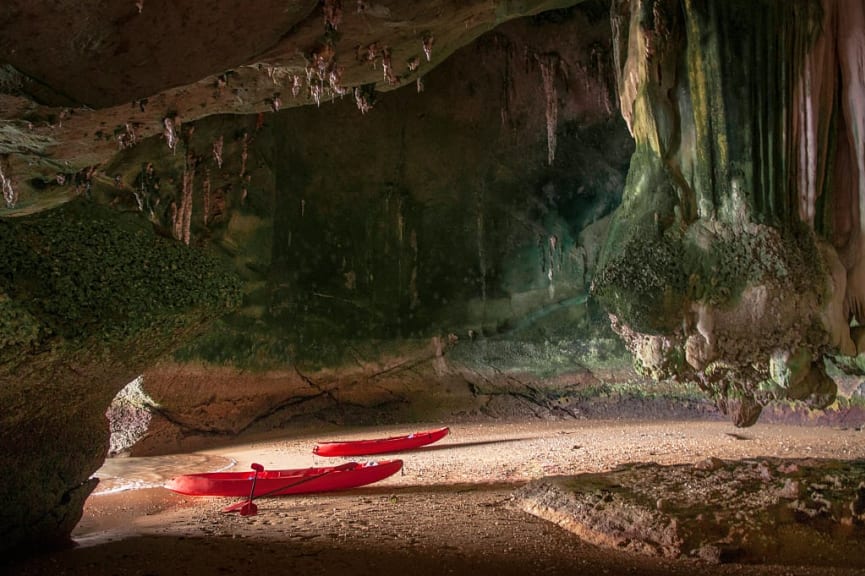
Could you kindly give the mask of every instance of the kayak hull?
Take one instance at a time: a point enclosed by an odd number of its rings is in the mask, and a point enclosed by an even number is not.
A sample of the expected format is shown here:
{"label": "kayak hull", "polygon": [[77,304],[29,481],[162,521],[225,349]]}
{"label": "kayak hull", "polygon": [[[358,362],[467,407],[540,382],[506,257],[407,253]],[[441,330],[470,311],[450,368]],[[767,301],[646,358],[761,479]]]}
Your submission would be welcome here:
{"label": "kayak hull", "polygon": [[[255,481],[255,491],[253,497],[292,495],[345,490],[377,482],[394,474],[402,468],[403,460],[389,460],[385,461],[363,463],[351,462],[339,466],[281,470],[266,470],[259,472]],[[170,490],[184,495],[208,496],[249,497],[253,485],[254,471],[222,472],[181,475],[170,480],[164,486]]]}
{"label": "kayak hull", "polygon": [[438,429],[414,433],[407,435],[387,438],[366,440],[320,442],[312,449],[315,454],[328,457],[341,456],[348,457],[400,452],[415,449],[435,442],[445,437],[449,432],[449,428],[444,427]]}

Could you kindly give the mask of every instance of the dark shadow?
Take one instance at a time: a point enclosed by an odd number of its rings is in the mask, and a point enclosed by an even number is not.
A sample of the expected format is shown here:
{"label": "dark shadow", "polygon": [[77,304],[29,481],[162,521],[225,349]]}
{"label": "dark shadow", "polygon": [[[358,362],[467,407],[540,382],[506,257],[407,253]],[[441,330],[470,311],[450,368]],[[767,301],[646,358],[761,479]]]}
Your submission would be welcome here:
{"label": "dark shadow", "polygon": [[[684,575],[693,573],[693,566],[648,558],[638,559],[620,552],[603,550],[581,543],[570,535],[560,534],[558,540],[567,540],[551,551],[549,546],[532,546],[538,538],[525,538],[508,549],[456,542],[452,545],[432,546],[421,540],[410,542],[394,537],[369,540],[335,538],[331,535],[324,534],[311,539],[295,538],[287,534],[280,539],[208,537],[143,536],[88,546],[82,546],[13,563],[5,567],[13,574],[32,576],[53,576],[59,573],[94,576],[128,576],[146,574],[165,576],[290,573],[326,576],[410,574],[414,576],[480,576],[484,575],[517,576],[541,573],[552,576],[573,576],[577,574],[640,574],[649,576]],[[708,567],[700,569],[703,574],[721,574],[724,570]],[[755,574],[746,569],[736,574]],[[579,558],[579,567],[575,571],[575,558]],[[548,543],[550,536],[539,536]]]}
{"label": "dark shadow", "polygon": [[[289,501],[294,498],[314,499],[319,497],[328,499],[341,496],[353,497],[360,496],[395,496],[413,494],[456,494],[470,492],[482,492],[513,491],[525,485],[529,480],[521,480],[509,482],[504,481],[473,483],[469,482],[438,484],[426,484],[391,486],[379,486],[373,485],[345,490],[330,492],[309,493],[294,495],[266,497],[256,497],[255,501],[260,503],[262,507],[281,501]],[[225,500],[239,501],[243,498]]]}
{"label": "dark shadow", "polygon": [[429,452],[477,446],[501,444],[506,443],[518,442],[540,438],[540,436],[524,437],[494,440],[480,441],[462,442],[443,444],[429,445],[410,450],[406,450],[391,452],[385,452],[354,457],[342,457],[347,460],[356,459],[361,459],[374,456],[407,454]]}

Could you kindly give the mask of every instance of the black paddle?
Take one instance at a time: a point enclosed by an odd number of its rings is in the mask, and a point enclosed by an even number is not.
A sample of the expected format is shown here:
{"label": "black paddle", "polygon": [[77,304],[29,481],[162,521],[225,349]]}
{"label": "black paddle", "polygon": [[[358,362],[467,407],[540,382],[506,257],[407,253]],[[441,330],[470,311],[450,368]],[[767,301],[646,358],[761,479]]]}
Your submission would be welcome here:
{"label": "black paddle", "polygon": [[[241,515],[254,515],[257,511],[257,507],[251,500],[270,496],[291,488],[322,477],[334,472],[351,470],[358,466],[357,462],[349,462],[327,469],[321,473],[303,478],[285,485],[280,486],[265,493],[253,496],[251,491],[249,500],[240,501],[225,507],[221,511],[225,513],[240,511]],[[255,510],[250,514],[244,514],[244,508]],[[255,477],[253,479],[253,490],[254,492]]]}
{"label": "black paddle", "polygon": [[256,482],[258,474],[264,470],[263,466],[257,463],[252,463],[251,467],[255,472],[253,478],[249,499],[241,506],[240,511],[241,516],[251,516],[257,514],[257,506],[253,501]]}

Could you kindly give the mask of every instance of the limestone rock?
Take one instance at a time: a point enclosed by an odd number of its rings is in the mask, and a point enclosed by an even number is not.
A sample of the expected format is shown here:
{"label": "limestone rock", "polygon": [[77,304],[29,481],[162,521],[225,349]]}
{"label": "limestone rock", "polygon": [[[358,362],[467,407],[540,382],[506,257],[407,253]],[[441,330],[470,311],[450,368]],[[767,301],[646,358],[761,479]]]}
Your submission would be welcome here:
{"label": "limestone rock", "polygon": [[[836,391],[823,366],[824,355],[856,353],[857,332],[851,332],[850,321],[862,316],[861,216],[855,208],[865,199],[861,108],[865,82],[860,66],[865,26],[862,5],[848,0],[806,0],[765,6],[746,18],[744,2],[704,3],[644,2],[623,0],[614,4],[613,16],[620,101],[623,115],[637,143],[622,204],[614,216],[593,291],[617,320],[619,333],[629,332],[626,342],[639,360],[649,357],[657,364],[659,346],[647,350],[645,342],[665,341],[664,356],[684,359],[663,376],[698,382],[741,427],[754,424],[765,401],[795,398],[818,410],[834,402]],[[828,199],[828,181],[837,184],[837,194]],[[818,142],[836,142],[837,148],[814,146]],[[796,70],[790,78],[780,71]]]}

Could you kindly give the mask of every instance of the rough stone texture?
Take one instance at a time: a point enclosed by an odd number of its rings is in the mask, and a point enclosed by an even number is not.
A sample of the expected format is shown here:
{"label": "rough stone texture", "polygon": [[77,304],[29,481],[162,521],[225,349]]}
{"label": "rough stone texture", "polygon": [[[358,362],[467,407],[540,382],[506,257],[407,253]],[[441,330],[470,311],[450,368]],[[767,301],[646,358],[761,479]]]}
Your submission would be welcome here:
{"label": "rough stone texture", "polygon": [[695,465],[662,466],[655,464],[626,465],[607,473],[543,478],[530,483],[516,494],[520,506],[526,511],[549,520],[597,545],[670,558],[691,557],[710,563],[748,563],[827,566],[865,568],[860,550],[865,541],[865,489],[860,479],[865,471],[861,462],[841,464],[816,460],[794,461],[767,459],[731,462],[710,458]]}
{"label": "rough stone texture", "polygon": [[124,387],[113,399],[106,413],[110,431],[108,456],[112,457],[129,453],[130,449],[146,435],[152,420],[153,411],[155,404],[142,388],[142,378],[138,377]]}
{"label": "rough stone texture", "polygon": [[[603,370],[570,372],[544,378],[528,372],[502,371],[498,360],[483,365],[476,360],[484,348],[491,350],[483,343],[459,343],[438,354],[435,342],[428,342],[409,353],[405,344],[402,356],[386,356],[368,360],[361,365],[307,371],[300,369],[255,374],[235,369],[161,363],[146,372],[144,389],[154,399],[153,418],[146,435],[129,450],[132,456],[144,456],[196,450],[218,439],[223,441],[295,429],[308,429],[320,426],[393,425],[398,423],[440,421],[453,423],[479,418],[551,421],[555,420],[694,418],[710,420],[719,417],[712,404],[696,389],[687,391],[637,378],[634,374]],[[839,414],[850,426],[865,422],[865,415]]]}
{"label": "rough stone texture", "polygon": [[834,401],[837,387],[825,372],[824,357],[858,352],[849,323],[859,317],[862,183],[861,103],[863,27],[853,24],[861,19],[862,3],[841,0],[782,2],[689,2],[621,0],[614,3],[613,20],[622,113],[637,143],[621,208],[616,210],[594,291],[613,316],[614,324],[637,357],[638,367],[647,374],[699,382],[740,427],[754,424],[763,405],[774,399],[801,400],[818,409]]}
{"label": "rough stone texture", "polygon": [[0,324],[4,328],[0,359],[0,435],[3,445],[0,467],[11,472],[0,479],[0,549],[5,552],[50,546],[65,541],[81,514],[83,502],[96,483],[89,478],[106,458],[109,436],[105,411],[115,394],[153,361],[201,331],[212,316],[225,313],[239,302],[239,282],[215,260],[154,236],[138,219],[119,218],[110,210],[76,202],[50,212],[0,222]]}
{"label": "rough stone texture", "polygon": [[[25,0],[11,0],[0,7],[0,54],[0,137],[0,157],[5,177],[11,179],[13,191],[0,213],[54,204],[76,194],[75,180],[102,179],[102,174],[88,174],[87,169],[107,163],[116,153],[154,135],[164,135],[169,143],[181,134],[182,124],[216,114],[252,114],[328,100],[343,92],[352,100],[354,88],[374,84],[380,92],[414,82],[461,46],[509,19],[576,4],[576,0],[535,0],[528,2],[369,2],[363,11],[353,2],[346,2],[338,18],[325,18],[322,2],[308,1],[257,3],[253,9],[246,2],[201,2],[179,5],[169,0],[130,2],[60,2],[45,10]],[[65,184],[47,194],[41,183],[34,190],[32,179],[53,183],[58,174],[66,175]],[[391,75],[383,75],[385,54],[390,60]],[[418,59],[416,71],[408,70],[408,62]],[[424,42],[430,46],[429,60],[425,55]]]}

